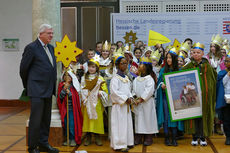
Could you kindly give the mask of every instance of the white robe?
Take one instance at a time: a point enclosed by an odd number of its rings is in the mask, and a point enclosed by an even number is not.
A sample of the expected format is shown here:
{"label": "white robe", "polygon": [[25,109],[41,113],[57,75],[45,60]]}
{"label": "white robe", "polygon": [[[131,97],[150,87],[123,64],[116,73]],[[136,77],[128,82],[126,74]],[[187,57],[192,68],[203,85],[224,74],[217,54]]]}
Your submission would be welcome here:
{"label": "white robe", "polygon": [[133,94],[134,94],[138,97],[142,98],[144,101],[145,102],[141,103],[134,107],[135,119],[135,133],[144,134],[151,134],[160,132],[158,131],[158,127],[157,120],[155,105],[155,102],[153,96],[153,95],[155,88],[155,83],[153,79],[150,75],[148,75],[144,77],[139,77],[139,76],[134,80],[133,85]]}
{"label": "white robe", "polygon": [[[127,78],[123,78],[117,74],[111,79],[110,88],[111,95],[111,99],[113,104],[111,114],[111,147],[114,149],[118,149],[127,148],[127,146],[131,146],[134,145],[133,125],[132,121],[131,112],[130,106],[125,103],[128,98],[132,97],[131,91],[130,82],[127,76],[125,77]],[[129,106],[129,111],[128,112],[128,108]]]}

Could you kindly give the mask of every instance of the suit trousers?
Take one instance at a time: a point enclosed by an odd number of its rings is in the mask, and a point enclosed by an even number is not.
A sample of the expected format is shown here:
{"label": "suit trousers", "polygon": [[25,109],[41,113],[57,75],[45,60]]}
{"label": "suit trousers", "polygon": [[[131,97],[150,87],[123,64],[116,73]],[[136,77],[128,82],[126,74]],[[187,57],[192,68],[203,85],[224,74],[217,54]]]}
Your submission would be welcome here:
{"label": "suit trousers", "polygon": [[43,98],[31,97],[31,109],[29,123],[28,140],[28,144],[29,148],[35,148],[40,145],[48,145],[48,141],[50,125],[51,117],[52,100],[51,96],[50,98]]}

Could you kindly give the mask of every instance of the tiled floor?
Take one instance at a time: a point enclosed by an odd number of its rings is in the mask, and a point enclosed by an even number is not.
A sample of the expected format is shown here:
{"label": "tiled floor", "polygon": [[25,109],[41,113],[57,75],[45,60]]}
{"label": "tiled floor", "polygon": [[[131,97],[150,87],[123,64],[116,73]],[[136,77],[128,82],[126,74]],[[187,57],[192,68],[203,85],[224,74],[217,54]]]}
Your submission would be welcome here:
{"label": "tiled floor", "polygon": [[[29,116],[29,109],[22,107],[1,107],[0,110],[0,153],[25,153],[27,148],[25,144],[26,144],[26,122]],[[206,147],[199,147],[201,146],[194,147],[190,145],[191,136],[187,136],[182,140],[178,140],[179,146],[177,147],[168,147],[164,145],[164,140],[162,137],[158,138],[154,137],[154,144],[150,146],[146,147],[142,145],[138,145],[128,151],[131,153],[195,153],[193,152],[200,153],[230,153],[230,146],[224,145],[225,137],[221,136],[214,135],[209,140],[209,145]],[[86,146],[82,145],[78,148],[74,147],[56,147],[63,153],[69,152],[70,153],[74,153],[76,149],[77,151],[84,150],[88,151],[88,153],[116,153],[110,147],[110,143],[104,135],[103,140],[103,146],[96,146],[93,142],[90,146]]]}

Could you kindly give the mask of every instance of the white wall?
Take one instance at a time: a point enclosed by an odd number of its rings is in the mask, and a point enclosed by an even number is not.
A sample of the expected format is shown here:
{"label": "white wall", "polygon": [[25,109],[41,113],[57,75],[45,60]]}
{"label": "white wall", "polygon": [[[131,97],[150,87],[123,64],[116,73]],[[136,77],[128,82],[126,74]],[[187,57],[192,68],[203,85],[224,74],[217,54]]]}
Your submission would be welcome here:
{"label": "white wall", "polygon": [[[25,45],[32,41],[32,0],[0,0],[0,99],[18,99],[23,89],[21,80],[19,74],[19,68],[20,62]],[[2,50],[2,38],[19,38],[19,42],[20,50],[11,52]]]}

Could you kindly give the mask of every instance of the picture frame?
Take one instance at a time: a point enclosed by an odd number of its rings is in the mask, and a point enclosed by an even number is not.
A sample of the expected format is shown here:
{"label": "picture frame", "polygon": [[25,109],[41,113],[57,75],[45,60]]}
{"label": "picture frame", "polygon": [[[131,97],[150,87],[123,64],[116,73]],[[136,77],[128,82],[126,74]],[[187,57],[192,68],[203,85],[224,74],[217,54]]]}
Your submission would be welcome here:
{"label": "picture frame", "polygon": [[196,118],[200,118],[202,115],[202,100],[200,75],[198,67],[193,69],[191,69],[178,71],[166,73],[163,75],[165,86],[166,84],[166,95],[169,108],[170,117],[172,122],[177,121],[186,120]]}
{"label": "picture frame", "polygon": [[8,38],[6,39],[2,39],[2,44],[4,52],[5,51],[19,51],[19,39],[18,38],[14,38],[10,39],[12,38]]}

